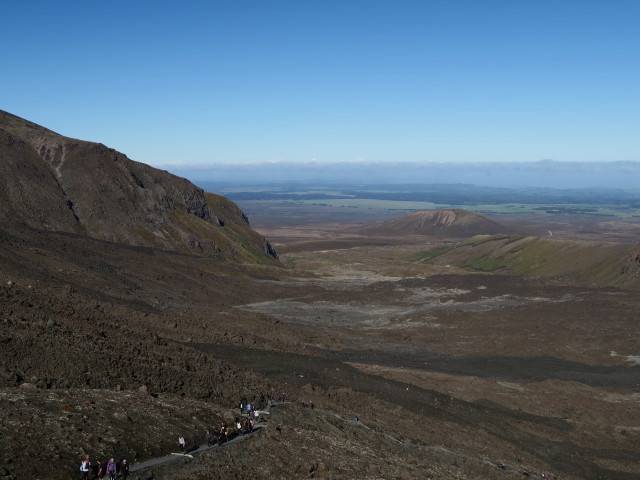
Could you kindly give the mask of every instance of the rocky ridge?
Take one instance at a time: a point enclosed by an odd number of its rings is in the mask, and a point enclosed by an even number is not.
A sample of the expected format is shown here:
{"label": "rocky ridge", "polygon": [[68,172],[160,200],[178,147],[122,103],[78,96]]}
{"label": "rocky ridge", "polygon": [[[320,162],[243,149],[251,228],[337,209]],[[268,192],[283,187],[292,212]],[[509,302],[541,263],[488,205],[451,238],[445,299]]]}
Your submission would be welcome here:
{"label": "rocky ridge", "polygon": [[169,173],[129,159],[126,155],[100,144],[69,138],[0,110],[0,172],[6,181],[0,187],[0,220],[6,224],[19,224],[38,229],[57,230],[88,235],[94,238],[132,245],[146,246],[226,258],[235,261],[268,262],[275,260],[278,256],[265,239],[251,229],[248,219],[236,205],[222,197],[207,193],[186,180]]}

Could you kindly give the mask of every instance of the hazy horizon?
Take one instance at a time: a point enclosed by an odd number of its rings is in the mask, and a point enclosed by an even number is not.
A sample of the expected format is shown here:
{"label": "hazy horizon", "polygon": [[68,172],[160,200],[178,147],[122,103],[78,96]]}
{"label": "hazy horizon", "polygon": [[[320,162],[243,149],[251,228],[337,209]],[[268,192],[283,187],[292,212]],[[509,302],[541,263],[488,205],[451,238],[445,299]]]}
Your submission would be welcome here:
{"label": "hazy horizon", "polygon": [[412,162],[307,162],[303,163],[287,162],[256,162],[248,164],[182,165],[157,165],[196,184],[201,182],[267,185],[280,183],[333,184],[470,184],[479,186],[513,188],[538,187],[578,189],[595,188],[638,189],[640,185],[640,162],[563,162],[545,160],[536,162],[519,163],[513,162],[494,163]]}

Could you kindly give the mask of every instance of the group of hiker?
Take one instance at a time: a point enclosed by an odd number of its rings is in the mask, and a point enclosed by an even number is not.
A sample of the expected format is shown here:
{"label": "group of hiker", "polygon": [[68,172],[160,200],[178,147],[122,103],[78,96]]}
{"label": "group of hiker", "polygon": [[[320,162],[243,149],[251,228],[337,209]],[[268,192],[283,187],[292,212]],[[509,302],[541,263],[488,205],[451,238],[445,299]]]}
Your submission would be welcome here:
{"label": "group of hiker", "polygon": [[231,428],[226,422],[222,421],[218,427],[213,427],[213,433],[210,429],[206,430],[205,436],[205,440],[208,446],[220,445],[237,436],[253,432],[255,424],[255,420],[252,418],[243,418],[245,419],[236,418]]}
{"label": "group of hiker", "polygon": [[[243,399],[240,403],[240,417],[236,417],[232,425],[228,425],[223,420],[219,426],[206,430],[205,437],[208,446],[219,445],[228,441],[237,436],[250,433],[254,431],[255,425],[260,419],[260,413],[255,406]],[[92,462],[89,455],[86,455],[80,466],[80,471],[82,480],[106,479],[107,480],[126,480],[129,473],[129,464],[125,458],[118,462],[112,458],[108,461],[104,463],[100,461]],[[178,445],[184,453],[187,449],[187,443],[183,435],[179,435],[178,440]]]}
{"label": "group of hiker", "polygon": [[91,462],[89,455],[86,455],[80,466],[80,471],[82,480],[98,479],[117,480],[124,480],[127,478],[129,471],[129,465],[126,459],[122,459],[120,462],[116,462],[113,457],[103,464],[99,459],[94,463]]}
{"label": "group of hiker", "polygon": [[[260,413],[254,406],[243,399],[240,403],[240,412],[243,417],[236,417],[232,425],[228,425],[223,420],[219,426],[206,430],[205,436],[205,440],[208,446],[219,445],[237,436],[253,432],[255,427],[255,423],[259,421],[260,417]],[[186,450],[186,442],[181,434],[178,439],[178,443],[183,452]]]}
{"label": "group of hiker", "polygon": [[243,399],[240,403],[240,414],[246,415],[241,418],[237,416],[231,427],[224,422],[220,422],[219,426],[207,431],[204,436],[208,446],[216,445],[220,445],[234,437],[253,432],[256,424],[260,419],[260,412],[251,404]]}

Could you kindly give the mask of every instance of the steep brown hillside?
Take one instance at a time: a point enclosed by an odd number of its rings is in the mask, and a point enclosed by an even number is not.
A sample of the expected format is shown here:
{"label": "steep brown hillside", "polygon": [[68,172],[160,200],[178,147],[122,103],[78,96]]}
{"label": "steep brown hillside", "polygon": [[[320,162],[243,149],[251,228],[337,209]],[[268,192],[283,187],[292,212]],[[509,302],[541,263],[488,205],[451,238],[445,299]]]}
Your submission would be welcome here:
{"label": "steep brown hillside", "polygon": [[5,224],[16,223],[39,229],[84,233],[94,238],[132,245],[146,246],[209,255],[223,256],[231,260],[256,262],[271,261],[276,258],[275,252],[264,238],[251,229],[246,216],[231,202],[224,198],[207,194],[187,180],[130,159],[125,155],[101,144],[68,138],[6,112],[0,111],[0,170],[3,180],[0,190],[0,220]]}
{"label": "steep brown hillside", "polygon": [[445,210],[419,210],[388,221],[375,223],[363,229],[363,233],[375,235],[396,235],[401,234],[458,236],[465,237],[481,234],[491,234],[512,232],[514,228],[473,212],[462,209],[447,209]]}

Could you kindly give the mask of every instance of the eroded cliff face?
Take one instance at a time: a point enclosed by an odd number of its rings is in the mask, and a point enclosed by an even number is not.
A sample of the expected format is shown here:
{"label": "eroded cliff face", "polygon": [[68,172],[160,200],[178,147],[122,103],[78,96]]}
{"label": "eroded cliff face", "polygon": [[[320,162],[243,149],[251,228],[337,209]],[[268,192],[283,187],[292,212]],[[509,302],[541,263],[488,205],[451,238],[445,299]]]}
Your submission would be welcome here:
{"label": "eroded cliff face", "polygon": [[2,157],[0,171],[6,181],[0,192],[4,204],[0,209],[0,218],[6,222],[19,223],[30,227],[86,234],[95,238],[121,243],[221,256],[234,260],[247,261],[273,260],[277,257],[271,248],[265,248],[265,239],[250,228],[246,216],[228,200],[221,197],[215,199],[215,206],[207,202],[207,194],[187,180],[130,159],[125,155],[101,144],[68,138],[0,110],[0,150]]}
{"label": "eroded cliff face", "polygon": [[37,154],[27,142],[0,128],[0,219],[4,225],[11,223],[21,223],[35,228],[79,232],[81,228],[72,211],[69,207],[68,200],[59,184],[58,180],[49,167],[43,163]]}

